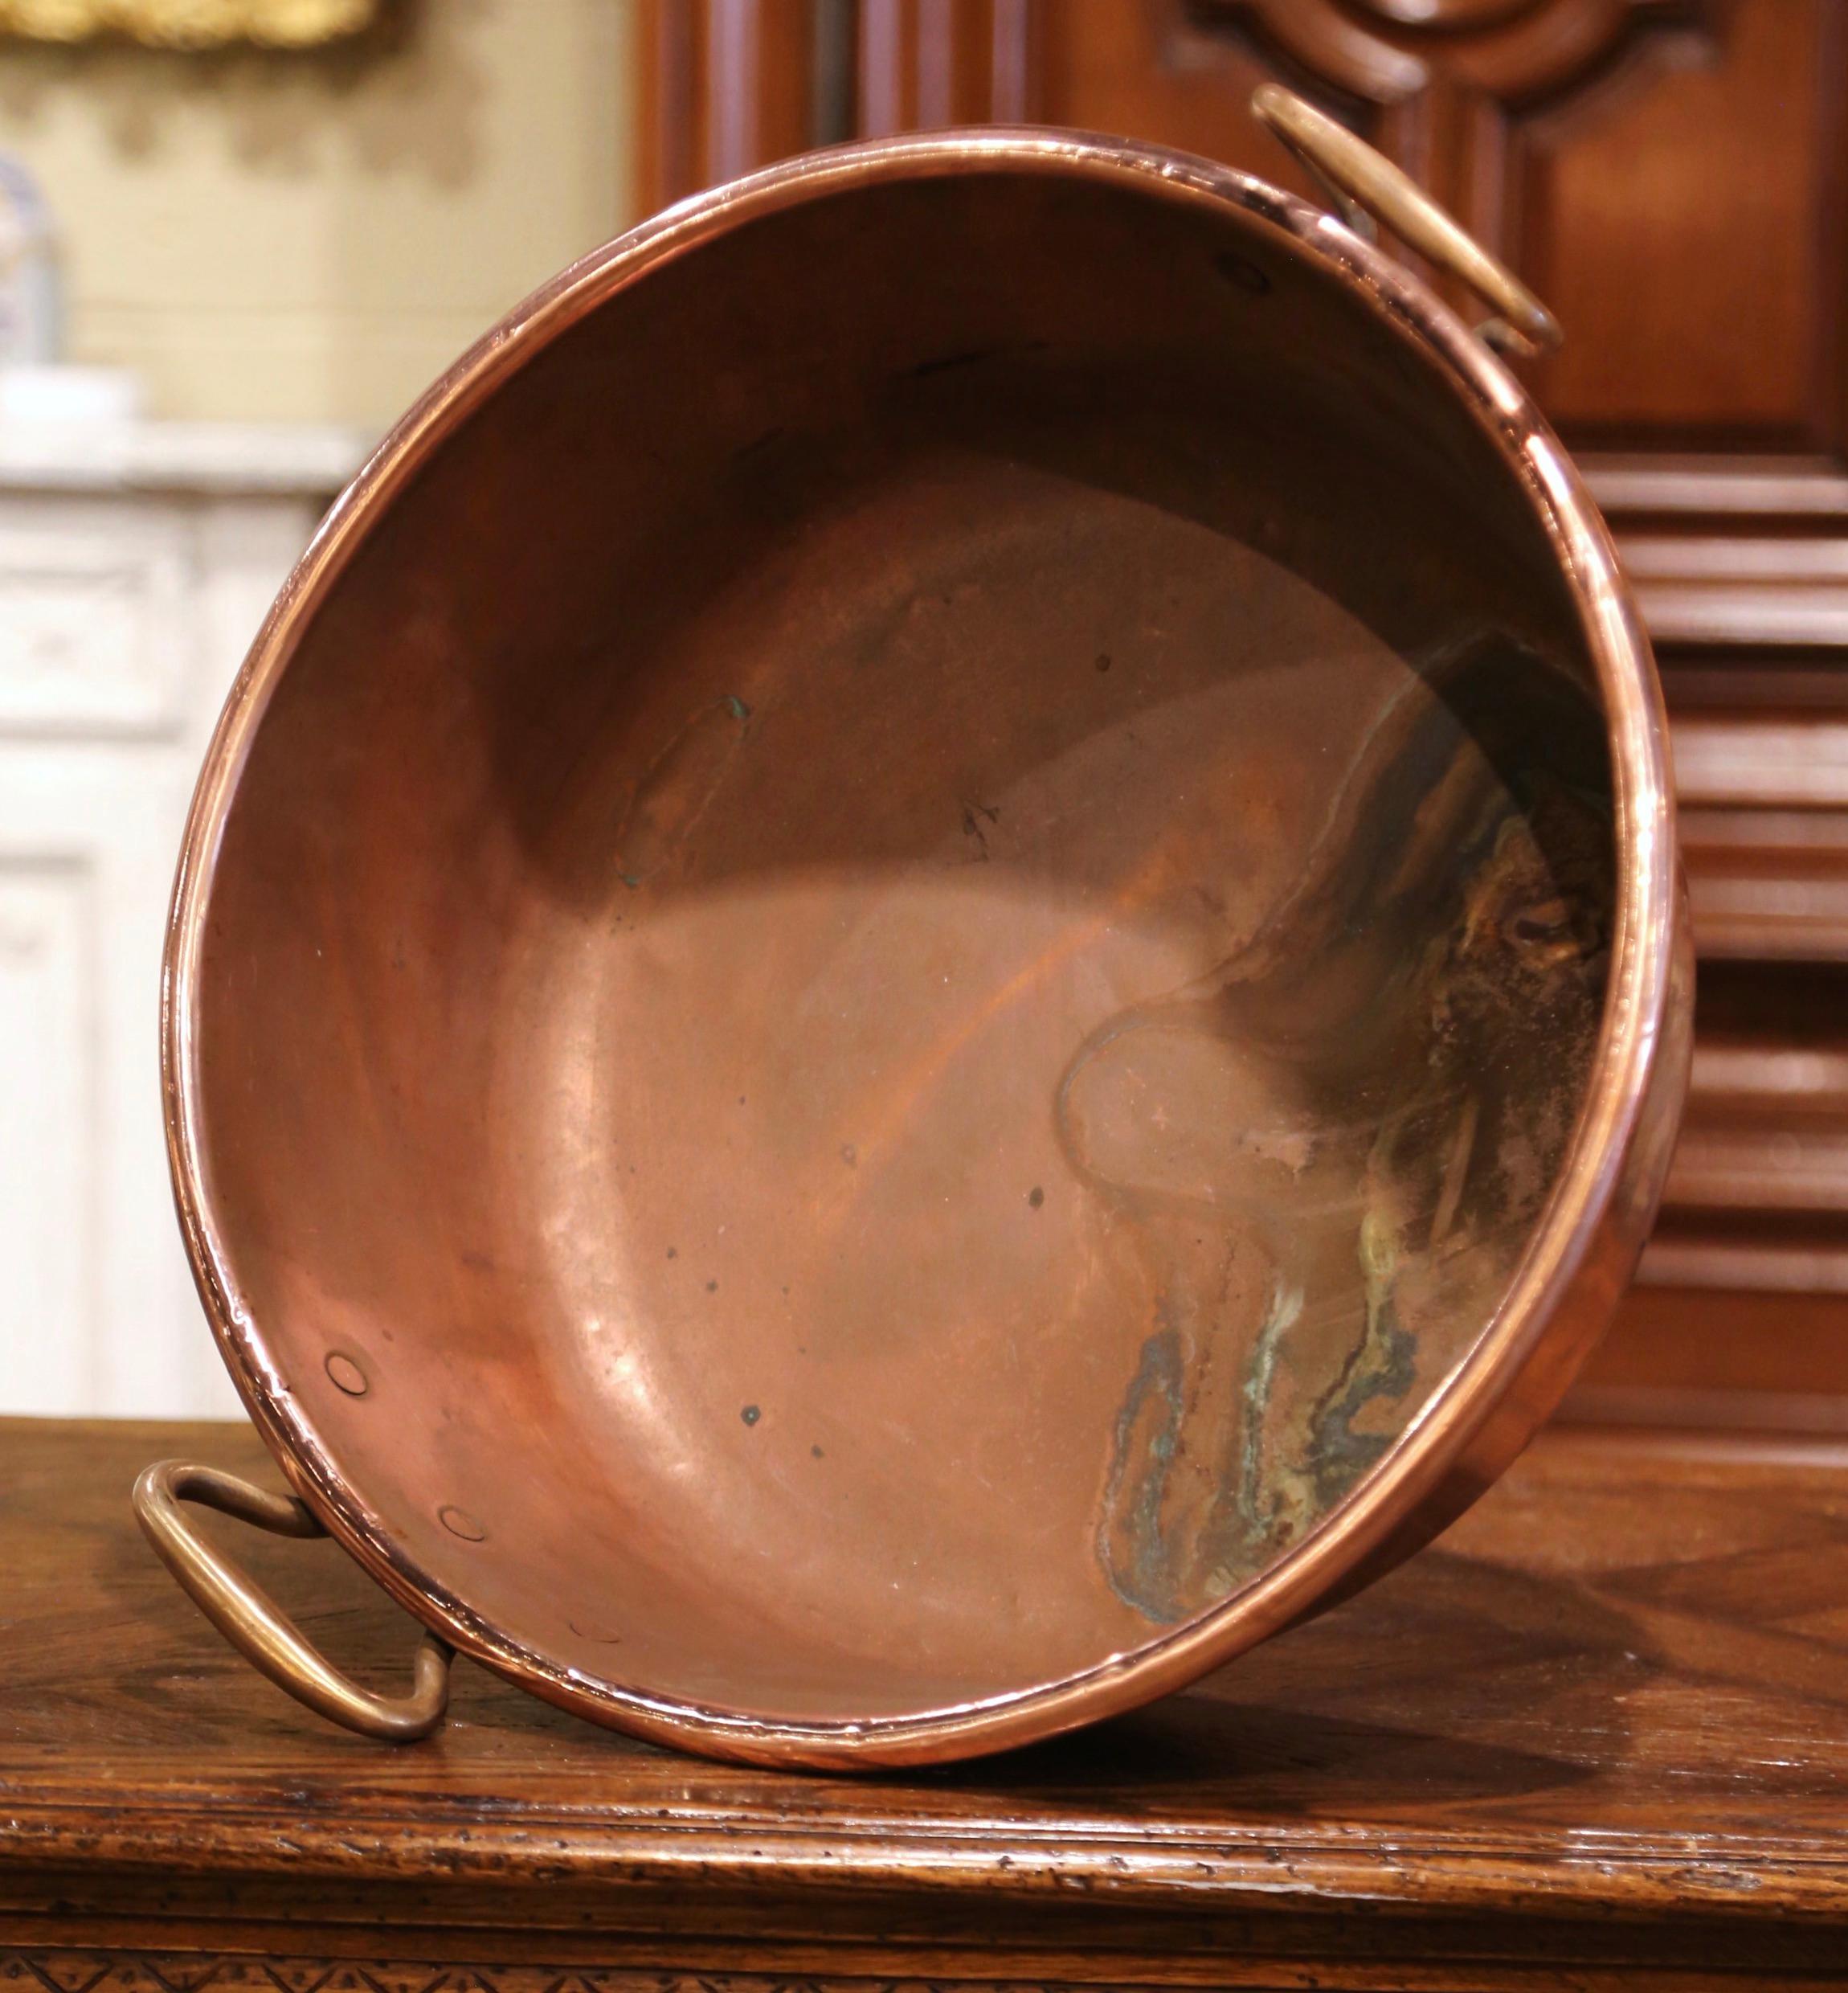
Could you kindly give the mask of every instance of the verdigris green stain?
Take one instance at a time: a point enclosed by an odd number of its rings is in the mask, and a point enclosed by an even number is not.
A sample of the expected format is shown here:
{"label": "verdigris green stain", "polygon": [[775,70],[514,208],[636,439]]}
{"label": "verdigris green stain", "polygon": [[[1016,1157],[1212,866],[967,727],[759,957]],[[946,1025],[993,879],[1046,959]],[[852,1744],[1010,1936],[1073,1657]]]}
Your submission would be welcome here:
{"label": "verdigris green stain", "polygon": [[1379,1402],[1393,1403],[1404,1397],[1416,1380],[1417,1342],[1397,1320],[1392,1287],[1398,1268],[1398,1244],[1392,1228],[1377,1213],[1368,1212],[1361,1222],[1359,1247],[1367,1301],[1365,1333],[1351,1350],[1340,1373],[1317,1404],[1310,1420],[1308,1463],[1319,1502],[1327,1506],[1339,1498],[1383,1455],[1390,1440],[1386,1434],[1355,1432],[1354,1422],[1365,1409]]}
{"label": "verdigris green stain", "polygon": [[1152,1333],[1143,1344],[1139,1365],[1118,1414],[1109,1479],[1098,1533],[1098,1557],[1111,1587],[1123,1602],[1152,1619],[1168,1623],[1180,1616],[1169,1548],[1163,1529],[1163,1510],[1185,1413],[1185,1367],[1180,1331],[1171,1325]]}
{"label": "verdigris green stain", "polygon": [[1254,1533],[1268,1533],[1276,1525],[1278,1490],[1266,1481],[1265,1428],[1282,1343],[1301,1316],[1304,1297],[1302,1287],[1287,1283],[1280,1275],[1274,1283],[1269,1307],[1257,1338],[1249,1368],[1241,1390],[1245,1422],[1241,1447],[1239,1500],[1241,1512]]}

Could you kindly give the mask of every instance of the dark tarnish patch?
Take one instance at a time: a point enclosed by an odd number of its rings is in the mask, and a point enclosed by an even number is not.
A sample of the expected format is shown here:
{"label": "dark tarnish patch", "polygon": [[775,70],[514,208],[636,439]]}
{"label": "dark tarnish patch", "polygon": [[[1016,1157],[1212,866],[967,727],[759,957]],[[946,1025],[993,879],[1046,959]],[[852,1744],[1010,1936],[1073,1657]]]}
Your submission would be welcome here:
{"label": "dark tarnish patch", "polygon": [[988,346],[934,357],[916,363],[910,370],[913,378],[920,379],[973,366],[996,356],[1005,350],[1001,346]]}
{"label": "dark tarnish patch", "polygon": [[741,699],[729,696],[693,715],[637,786],[616,837],[616,870],[625,884],[639,888],[665,866],[710,803],[746,734],[751,710]]}
{"label": "dark tarnish patch", "polygon": [[[1075,1051],[1054,1095],[1054,1125],[1074,1178],[1135,1257],[1159,1310],[1111,1432],[1097,1543],[1104,1577],[1119,1598],[1156,1622],[1171,1623],[1209,1604],[1296,1542],[1376,1466],[1488,1315],[1561,1167],[1593,1051],[1609,959],[1611,857],[1599,716],[1523,645],[1491,631],[1439,654],[1372,718],[1294,881],[1253,934],[1204,975],[1106,1017]],[[1271,1267],[1267,1303],[1238,1266]]]}
{"label": "dark tarnish patch", "polygon": [[1227,251],[1215,256],[1214,264],[1220,275],[1234,287],[1253,296],[1267,295],[1272,287],[1271,280],[1264,270],[1249,259]]}
{"label": "dark tarnish patch", "polygon": [[746,463],[759,456],[782,439],[786,433],[785,428],[779,425],[772,427],[735,451],[731,460],[735,464]]}
{"label": "dark tarnish patch", "polygon": [[1124,1603],[1153,1620],[1169,1623],[1180,1617],[1161,1522],[1168,1477],[1175,1458],[1185,1408],[1184,1367],[1179,1331],[1171,1326],[1157,1331],[1144,1340],[1138,1367],[1117,1417],[1111,1463],[1098,1533],[1098,1557],[1111,1587]]}

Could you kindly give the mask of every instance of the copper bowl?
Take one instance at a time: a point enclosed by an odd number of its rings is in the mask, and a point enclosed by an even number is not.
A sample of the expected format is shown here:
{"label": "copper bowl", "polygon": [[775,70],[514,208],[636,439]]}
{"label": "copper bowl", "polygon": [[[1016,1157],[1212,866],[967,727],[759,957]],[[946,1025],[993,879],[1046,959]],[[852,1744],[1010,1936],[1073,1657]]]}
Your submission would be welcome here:
{"label": "copper bowl", "polygon": [[[185,839],[165,973],[166,1111],[180,1217],[222,1355],[298,1500],[170,1463],[144,1476],[137,1504],[159,1549],[245,1651],[310,1704],[378,1735],[417,1736],[438,1720],[450,1646],[579,1715],[723,1757],[825,1766],[939,1760],[1044,1737],[1171,1691],[1355,1586],[1429,1537],[1492,1479],[1552,1407],[1615,1303],[1654,1207],[1684,1080],[1689,1014],[1663,717],[1653,666],[1604,530],[1572,465],[1510,372],[1429,290],[1343,223],[1251,178],[1147,145],[986,130],[829,151],[685,203],[569,269],[467,354],[396,429],[333,511],[256,640],[211,744]],[[189,1496],[295,1534],[325,1529],[431,1631],[406,1697],[346,1684],[181,1516]]]}

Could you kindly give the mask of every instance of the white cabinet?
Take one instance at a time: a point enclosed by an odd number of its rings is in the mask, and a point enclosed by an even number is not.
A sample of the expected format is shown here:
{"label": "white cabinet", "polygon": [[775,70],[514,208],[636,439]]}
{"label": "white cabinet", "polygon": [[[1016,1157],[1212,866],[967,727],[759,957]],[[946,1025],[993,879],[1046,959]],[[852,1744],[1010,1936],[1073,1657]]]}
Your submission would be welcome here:
{"label": "white cabinet", "polygon": [[188,1275],[171,1205],[159,1101],[157,1013],[160,954],[174,861],[193,780],[223,697],[277,587],[362,451],[345,432],[140,424],[66,434],[0,430],[0,1413],[199,1415],[235,1409]]}

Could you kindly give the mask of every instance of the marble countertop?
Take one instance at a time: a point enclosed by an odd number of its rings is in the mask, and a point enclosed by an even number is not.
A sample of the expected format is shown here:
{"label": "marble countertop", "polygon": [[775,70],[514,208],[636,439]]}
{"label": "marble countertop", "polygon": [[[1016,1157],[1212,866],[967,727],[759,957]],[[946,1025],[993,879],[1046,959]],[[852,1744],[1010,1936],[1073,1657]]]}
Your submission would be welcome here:
{"label": "marble countertop", "polygon": [[133,420],[121,421],[0,422],[0,492],[52,490],[106,493],[149,491],[206,495],[332,496],[345,485],[364,461],[374,439],[358,431],[331,425]]}

